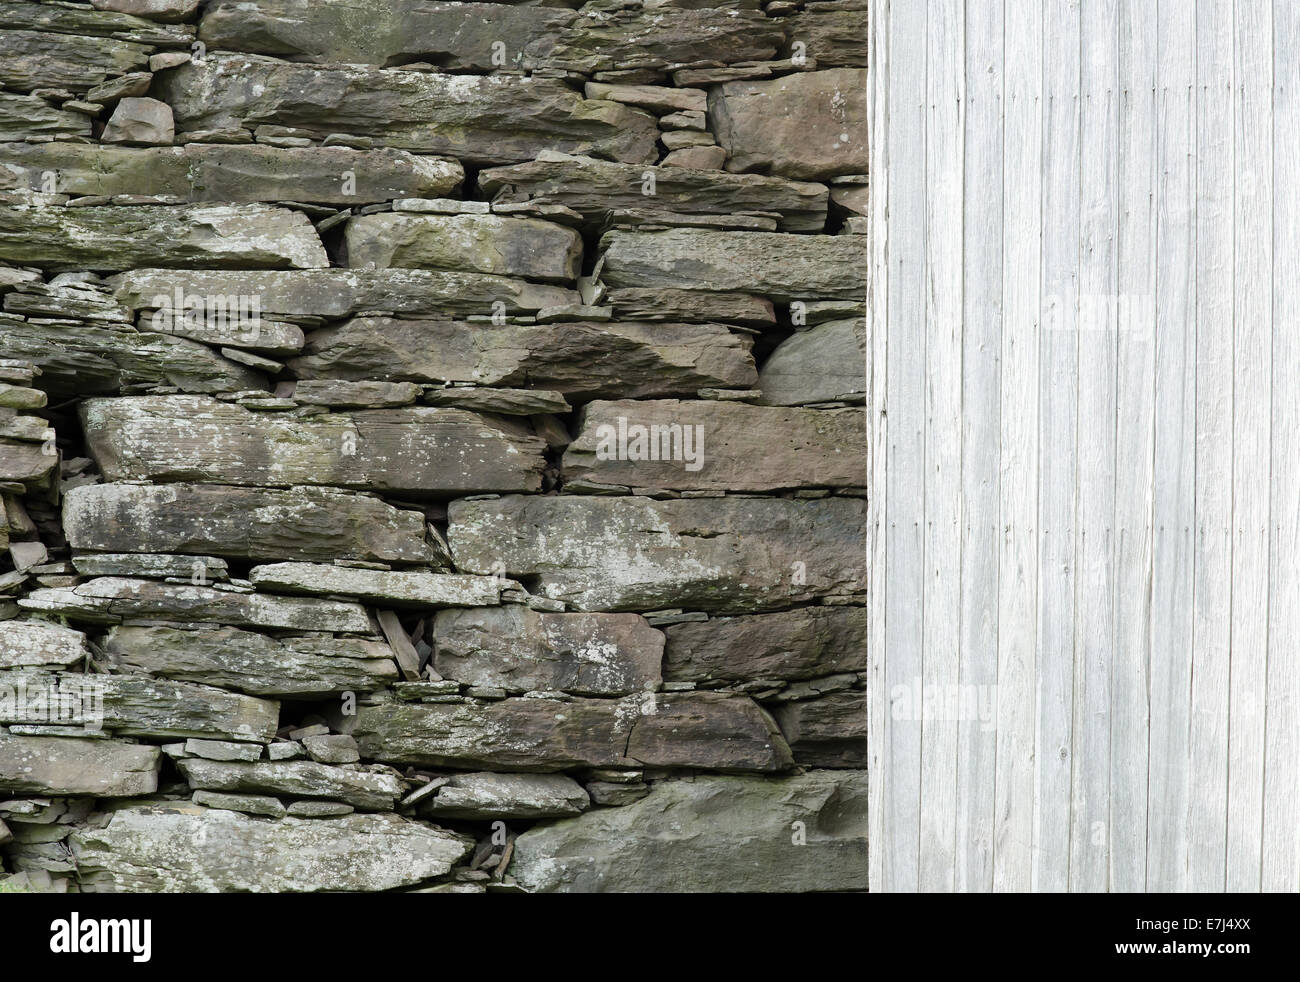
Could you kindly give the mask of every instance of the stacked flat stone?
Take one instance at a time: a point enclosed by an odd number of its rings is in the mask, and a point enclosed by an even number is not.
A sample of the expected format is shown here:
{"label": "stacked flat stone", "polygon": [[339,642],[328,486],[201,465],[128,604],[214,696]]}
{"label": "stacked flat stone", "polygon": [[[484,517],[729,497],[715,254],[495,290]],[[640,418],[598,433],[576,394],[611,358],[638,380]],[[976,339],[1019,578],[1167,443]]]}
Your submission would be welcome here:
{"label": "stacked flat stone", "polygon": [[[0,547],[0,889],[86,891],[819,891],[866,889],[866,1],[590,2],[577,8],[482,2],[311,0],[94,0],[92,6],[5,2],[0,13]],[[71,719],[47,711],[58,692],[83,711]]]}

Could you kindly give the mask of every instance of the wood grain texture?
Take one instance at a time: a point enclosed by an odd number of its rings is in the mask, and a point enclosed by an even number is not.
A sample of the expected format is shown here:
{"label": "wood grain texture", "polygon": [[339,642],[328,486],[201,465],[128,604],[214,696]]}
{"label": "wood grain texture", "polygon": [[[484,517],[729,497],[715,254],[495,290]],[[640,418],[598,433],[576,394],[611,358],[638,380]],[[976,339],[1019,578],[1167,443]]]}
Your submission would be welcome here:
{"label": "wood grain texture", "polygon": [[873,5],[870,85],[872,212],[869,320],[872,521],[870,661],[871,888],[889,891],[1300,891],[1300,547],[1300,284],[1300,9],[1285,0],[1052,0],[1027,6],[1003,0],[881,0]]}

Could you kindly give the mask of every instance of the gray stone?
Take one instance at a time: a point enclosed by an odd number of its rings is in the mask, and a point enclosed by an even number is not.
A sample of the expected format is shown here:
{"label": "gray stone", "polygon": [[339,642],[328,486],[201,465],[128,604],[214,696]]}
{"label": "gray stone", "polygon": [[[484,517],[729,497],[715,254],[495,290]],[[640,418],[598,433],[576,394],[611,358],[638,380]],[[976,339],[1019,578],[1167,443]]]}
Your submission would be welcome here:
{"label": "gray stone", "polygon": [[654,159],[656,130],[653,116],[607,100],[585,100],[560,80],[512,75],[449,75],[334,65],[329,68],[212,54],[201,64],[189,63],[155,80],[156,94],[172,106],[180,129],[218,129],[247,123],[293,126],[315,137],[344,133],[372,137],[382,145],[455,157],[470,164],[506,163],[531,159],[544,148],[638,162]]}
{"label": "gray stone", "polygon": [[403,783],[395,776],[307,761],[216,762],[194,758],[177,760],[177,766],[192,788],[242,793],[267,793],[280,796],[335,799],[351,805],[360,811],[390,811],[405,789]]}
{"label": "gray stone", "polygon": [[54,737],[0,736],[0,791],[7,793],[90,795],[101,797],[147,795],[156,791],[160,756],[159,748],[115,741],[92,741]]}
{"label": "gray stone", "polygon": [[845,768],[864,768],[868,766],[867,698],[864,690],[851,690],[830,694],[818,699],[787,702],[775,707],[773,714],[798,763],[810,767]]}
{"label": "gray stone", "polygon": [[678,149],[667,154],[661,162],[661,166],[710,171],[721,171],[726,161],[726,150],[717,146],[698,146]]}
{"label": "gray stone", "polygon": [[484,417],[459,410],[429,407],[379,409],[297,418],[257,412],[206,397],[184,395],[88,400],[80,408],[90,450],[107,480],[195,480],[236,485],[317,485],[374,490],[473,494],[497,491],[535,491],[540,489],[544,444],[521,424]]}
{"label": "gray stone", "polygon": [[470,382],[480,385],[529,385],[580,398],[604,395],[636,397],[693,393],[703,386],[751,387],[757,378],[748,342],[719,325],[587,322],[491,326],[453,321],[417,321],[365,316],[309,334],[302,356],[290,362],[290,369],[301,377],[368,378],[379,374],[389,378],[427,382]]}
{"label": "gray stone", "polygon": [[319,818],[346,815],[354,812],[353,807],[344,803],[327,801],[300,800],[292,803],[288,806],[287,812],[290,816]]}
{"label": "gray stone", "polygon": [[[489,412],[507,415],[528,415],[571,412],[572,407],[561,393],[545,390],[457,386],[427,389],[422,400],[427,404],[465,409],[477,412]],[[566,430],[565,443],[568,438]]]}
{"label": "gray stone", "polygon": [[0,27],[87,37],[112,38],[141,44],[174,47],[188,47],[194,35],[193,26],[165,26],[131,15],[137,11],[123,10],[121,5],[146,2],[150,0],[103,0],[92,5],[98,10],[78,4],[41,4],[9,1],[0,7]]}
{"label": "gray stone", "polygon": [[238,743],[192,738],[185,741],[184,750],[186,755],[221,761],[239,760],[246,761],[254,761],[260,759],[263,747],[259,744]]}
{"label": "gray stone", "polygon": [[672,624],[663,629],[667,639],[663,669],[667,681],[745,681],[757,679],[805,679],[842,672],[866,671],[867,620],[865,607],[813,607],[771,613],[733,617],[716,617],[700,622]]}
{"label": "gray stone", "polygon": [[105,828],[79,828],[69,840],[77,865],[81,889],[88,892],[263,892],[380,891],[410,885],[445,874],[474,847],[472,839],[393,815],[351,815],[328,819],[286,817],[276,822],[187,803],[132,805],[113,812]]}
{"label": "gray stone", "polygon": [[280,268],[311,268],[328,266],[328,258],[311,224],[301,212],[259,204],[228,205],[204,204],[173,207],[116,205],[71,209],[35,208],[27,206],[0,206],[0,257],[51,270],[123,270],[138,266]]}
{"label": "gray stone", "polygon": [[855,410],[827,411],[747,406],[739,403],[666,400],[589,402],[581,412],[578,435],[562,458],[565,480],[581,479],[601,483],[676,489],[707,489],[729,491],[767,491],[798,487],[865,487],[867,448],[865,411]]}
{"label": "gray stone", "polygon": [[163,334],[139,332],[128,324],[100,326],[74,322],[38,323],[0,314],[0,332],[4,336],[6,353],[34,361],[42,370],[42,387],[55,396],[82,396],[100,393],[116,393],[124,387],[143,384],[175,385],[191,391],[208,392],[251,389],[265,387],[265,375],[224,358],[202,343]]}
{"label": "gray stone", "polygon": [[621,807],[642,799],[649,793],[649,786],[642,782],[623,783],[600,781],[589,781],[585,786],[593,804],[610,807]]}
{"label": "gray stone", "polygon": [[772,302],[760,297],[738,293],[719,293],[671,288],[646,289],[640,288],[617,288],[605,291],[605,301],[620,319],[655,321],[710,321],[764,327],[777,323]]}
{"label": "gray stone", "polygon": [[865,323],[857,319],[826,322],[793,335],[778,346],[769,357],[760,374],[759,386],[762,390],[764,402],[774,405],[790,405],[864,398],[867,366]]}
{"label": "gray stone", "polygon": [[227,810],[252,815],[261,815],[273,818],[283,817],[286,813],[285,807],[277,798],[258,795],[239,795],[200,790],[193,793],[192,798],[194,804],[210,808]]}
{"label": "gray stone", "polygon": [[398,509],[372,497],[321,488],[263,489],[194,484],[177,484],[155,487],[125,484],[107,484],[74,488],[64,496],[64,532],[74,548],[104,551],[168,551],[251,559],[350,560],[427,562],[433,554],[425,540],[425,516],[415,511]]}
{"label": "gray stone", "polygon": [[326,269],[288,272],[220,271],[185,272],[155,269],[136,269],[111,279],[117,298],[136,308],[157,306],[155,298],[172,296],[178,287],[188,296],[258,296],[262,316],[341,318],[372,310],[407,316],[445,313],[490,316],[498,302],[506,314],[523,313],[579,301],[577,292],[554,285],[538,284],[486,274],[394,269],[376,270]]}
{"label": "gray stone", "polygon": [[866,593],[866,501],[854,497],[807,501],[749,498],[658,501],[643,497],[504,497],[492,500],[456,501],[449,506],[449,541],[458,569],[485,574],[503,565],[507,575],[537,577],[537,593],[564,600],[580,610],[660,610],[669,606],[712,611],[755,611],[810,601],[819,595]]}
{"label": "gray stone", "polygon": [[[210,201],[232,203],[287,200],[346,206],[385,201],[396,196],[439,195],[458,188],[465,173],[457,161],[388,149],[360,150],[340,147],[301,149],[283,149],[262,145],[230,146],[192,143],[182,147],[134,148],[60,142],[39,144],[11,143],[0,145],[0,188],[41,188],[42,175],[51,169],[58,172],[58,190],[77,195],[163,194],[194,202]],[[346,193],[344,175],[350,171],[355,178],[352,195]]]}
{"label": "gray stone", "polygon": [[812,8],[799,12],[784,20],[791,40],[803,42],[806,57],[815,61],[818,68],[850,67],[864,69],[868,67],[868,13],[865,5],[847,9],[823,9],[823,5],[817,4]]}
{"label": "gray stone", "polygon": [[454,71],[490,72],[502,66],[494,58],[494,41],[501,45],[509,68],[567,70],[584,73],[656,67],[707,60],[738,61],[771,58],[783,42],[782,26],[757,12],[707,7],[694,9],[656,4],[610,12],[604,4],[591,4],[576,12],[553,6],[396,0],[377,6],[285,0],[216,0],[205,12],[199,36],[214,47],[313,61],[394,65],[417,57]]}
{"label": "gray stone", "polygon": [[200,583],[212,580],[228,580],[228,569],[226,561],[215,557],[160,554],[109,553],[103,554],[86,553],[72,556],[72,562],[78,573],[87,576],[117,576],[159,578],[184,578]]}
{"label": "gray stone", "polygon": [[407,382],[326,380],[302,380],[294,384],[291,397],[300,404],[319,405],[348,408],[391,407],[409,405],[419,399],[422,390],[417,384]]}
{"label": "gray stone", "polygon": [[551,772],[580,767],[640,766],[697,767],[725,771],[780,771],[792,766],[789,751],[770,717],[746,696],[696,692],[677,694],[643,694],[619,700],[587,699],[514,698],[479,704],[387,703],[358,707],[357,716],[347,718],[364,758],[393,763],[530,772]]}
{"label": "gray stone", "polygon": [[666,113],[674,111],[705,111],[707,94],[704,90],[645,85],[587,82],[584,87],[587,99],[605,99],[646,109],[656,113]]}
{"label": "gray stone", "polygon": [[355,740],[351,736],[334,734],[304,736],[301,742],[309,757],[318,763],[335,764],[349,764],[358,762],[360,758]]}
{"label": "gray stone", "polygon": [[171,109],[167,104],[151,98],[122,98],[118,104],[101,135],[102,142],[155,146],[172,144],[174,137],[174,127]]}
{"label": "gray stone", "polygon": [[679,288],[713,291],[750,291],[784,301],[836,298],[856,299],[866,294],[867,243],[856,236],[826,236],[679,228],[660,231],[612,231],[601,240],[604,263],[601,280],[612,287]]}
{"label": "gray stone", "polygon": [[86,97],[91,104],[112,105],[124,98],[143,96],[147,94],[153,76],[151,72],[133,72],[106,81],[88,91]]}
{"label": "gray stone", "polygon": [[101,643],[106,653],[125,669],[185,681],[201,681],[257,696],[323,697],[349,691],[364,692],[380,688],[398,678],[391,649],[381,641],[315,636],[271,638],[267,635],[231,627],[206,627],[192,630],[129,623],[113,627]]}
{"label": "gray stone", "polygon": [[55,32],[0,29],[0,48],[6,55],[0,62],[0,83],[9,88],[26,92],[44,88],[63,88],[83,92],[113,76],[139,70],[147,66],[150,48],[134,42],[103,37],[85,37]]}
{"label": "gray stone", "polygon": [[708,104],[709,127],[729,156],[728,168],[735,171],[759,170],[796,179],[819,180],[838,175],[864,173],[868,170],[867,70],[837,67],[826,71],[798,73],[771,80],[730,82],[710,89]]}
{"label": "gray stone", "polygon": [[[751,174],[697,173],[661,166],[630,165],[547,151],[531,162],[482,170],[478,177],[478,187],[488,198],[504,194],[541,203],[561,204],[582,213],[588,228],[595,228],[608,210],[641,208],[653,203],[659,209],[702,215],[732,215],[750,212],[779,213],[779,226],[786,231],[822,231],[826,221],[828,192],[825,186]],[[653,177],[653,194],[648,194],[647,173]]]}
{"label": "gray stone", "polygon": [[[208,317],[173,315],[170,310],[160,310],[141,318],[139,327],[143,331],[155,331],[192,340],[219,347],[224,355],[234,361],[248,361],[243,355],[231,355],[226,348],[245,349],[273,356],[295,355],[302,350],[305,339],[302,329],[296,325],[266,320],[255,315],[246,317],[238,309],[231,309],[227,315]],[[280,368],[278,364],[252,361],[253,367],[265,367],[269,374],[277,374]]]}
{"label": "gray stone", "polygon": [[72,111],[57,109],[39,97],[0,92],[0,140],[8,141],[44,137],[59,139],[91,137],[91,120],[86,115]]}
{"label": "gray stone", "polygon": [[502,588],[509,582],[493,577],[442,573],[370,570],[322,564],[294,563],[277,563],[252,568],[249,580],[260,588],[291,593],[353,596],[364,600],[404,606],[433,607],[467,607],[499,604]]}
{"label": "gray stone", "polygon": [[367,611],[357,604],[314,599],[231,592],[217,588],[103,576],[74,586],[34,590],[19,601],[20,607],[93,622],[114,623],[134,619],[159,619],[181,622],[205,622],[272,629],[337,631],[365,633],[372,629]]}
{"label": "gray stone", "polygon": [[[227,692],[216,687],[124,674],[46,674],[27,671],[0,672],[0,683],[16,692],[20,683],[27,689],[29,708],[32,693],[58,693],[78,701],[91,729],[98,723],[118,735],[168,738],[207,737],[221,740],[266,742],[272,738],[278,724],[279,703]],[[0,722],[26,722],[21,699],[12,702],[0,701]]]}
{"label": "gray stone", "polygon": [[424,800],[419,807],[419,814],[443,818],[483,821],[496,820],[530,820],[577,815],[588,808],[590,803],[587,792],[574,780],[564,775],[552,774],[500,774],[488,772],[453,774],[437,791],[435,796]]}
{"label": "gray stone", "polygon": [[583,695],[620,696],[658,688],[665,637],[636,614],[539,613],[520,605],[476,610],[459,609],[440,611],[432,621],[433,665],[442,677],[477,686],[496,686],[510,691],[557,690]]}
{"label": "gray stone", "polygon": [[549,222],[523,218],[505,218],[493,215],[437,215],[391,212],[354,217],[348,221],[345,236],[349,267],[393,267],[458,270],[521,277],[534,280],[572,282],[581,270],[582,240],[575,230]]}
{"label": "gray stone", "polygon": [[[784,778],[705,776],[657,783],[647,798],[622,808],[593,810],[578,817],[533,827],[516,839],[510,871],[523,887],[533,892],[740,892],[865,891],[867,887],[867,772],[815,772]],[[807,844],[795,845],[791,828],[796,821],[803,824]]]}
{"label": "gray stone", "polygon": [[82,632],[41,620],[6,620],[0,628],[0,669],[27,667],[42,667],[63,669],[76,664],[89,655],[86,636]]}
{"label": "gray stone", "polygon": [[147,18],[166,23],[170,23],[187,20],[198,8],[200,0],[89,0],[97,10],[115,11]]}

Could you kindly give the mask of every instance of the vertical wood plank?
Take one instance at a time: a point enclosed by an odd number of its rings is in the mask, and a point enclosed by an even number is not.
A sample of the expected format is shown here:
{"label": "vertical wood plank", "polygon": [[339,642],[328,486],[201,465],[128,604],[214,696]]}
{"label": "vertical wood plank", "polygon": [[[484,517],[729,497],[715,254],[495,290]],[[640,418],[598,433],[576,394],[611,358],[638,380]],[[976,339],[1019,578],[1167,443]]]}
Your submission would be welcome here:
{"label": "vertical wood plank", "polygon": [[1155,472],[1153,510],[1152,636],[1150,678],[1151,719],[1149,745],[1147,890],[1163,892],[1186,890],[1190,768],[1189,743],[1193,625],[1193,583],[1195,508],[1195,326],[1196,189],[1195,166],[1195,11],[1191,4],[1160,2],[1158,31],[1159,121],[1155,373]]}
{"label": "vertical wood plank", "polygon": [[995,792],[994,889],[1025,890],[1031,886],[1036,696],[1037,531],[1036,526],[1037,456],[1037,399],[1041,241],[1043,35],[1041,6],[1015,4],[1005,19],[1005,82],[1003,266],[1004,319],[1002,340],[1000,434],[1000,519],[997,750]]}
{"label": "vertical wood plank", "polygon": [[[924,543],[925,565],[923,644],[923,691],[953,692],[959,677],[961,534],[961,451],[962,237],[953,231],[961,228],[963,179],[964,49],[962,0],[934,0],[928,6],[926,166],[926,339]],[[957,722],[946,710],[922,720],[919,889],[929,892],[951,892],[954,887],[956,814]]]}
{"label": "vertical wood plank", "polygon": [[1070,889],[1080,891],[1107,890],[1110,762],[1110,675],[1113,658],[1113,580],[1116,401],[1117,270],[1115,232],[1118,222],[1117,9],[1115,0],[1083,0],[1080,123],[1081,132],[1080,293],[1078,368],[1078,464],[1080,477],[1076,523],[1075,665],[1070,854]]}
{"label": "vertical wood plank", "polygon": [[1234,12],[1231,0],[1205,0],[1196,7],[1197,78],[1196,379],[1196,528],[1191,726],[1189,734],[1192,784],[1189,793],[1188,840],[1189,890],[1223,891],[1225,883],[1227,818],[1229,665],[1232,575],[1233,344],[1234,142]]}
{"label": "vertical wood plank", "polygon": [[1115,501],[1114,658],[1112,669],[1109,841],[1109,886],[1112,891],[1137,892],[1145,890],[1146,873],[1150,642],[1151,638],[1152,528],[1155,423],[1154,388],[1155,363],[1156,213],[1157,184],[1156,91],[1157,41],[1156,0],[1121,0],[1119,15],[1119,196]]}
{"label": "vertical wood plank", "polygon": [[[887,402],[890,419],[885,476],[889,510],[886,522],[886,575],[878,586],[885,594],[886,658],[884,683],[893,703],[886,724],[883,770],[885,836],[890,846],[884,857],[883,889],[910,892],[918,888],[922,707],[911,698],[923,674],[925,462],[926,273],[926,186],[916,175],[892,182],[889,189],[890,235]],[[889,158],[923,174],[925,157],[927,9],[925,4],[895,3],[890,12]]]}
{"label": "vertical wood plank", "polygon": [[1267,680],[1261,888],[1273,892],[1300,892],[1300,665],[1295,642],[1300,636],[1300,453],[1300,287],[1295,272],[1300,269],[1300,5],[1285,0],[1274,5],[1273,166],[1274,170],[1272,340],[1271,473]]}
{"label": "vertical wood plank", "polygon": [[[964,692],[997,693],[998,643],[1000,452],[1000,358],[1002,338],[1003,118],[1003,8],[1000,2],[967,3],[965,64],[967,103],[964,143],[963,232],[964,280],[962,370],[962,497],[960,681]],[[963,718],[959,725],[955,880],[958,891],[990,891],[992,884],[996,740],[995,719]]]}
{"label": "vertical wood plank", "polygon": [[1058,892],[1068,888],[1074,672],[1075,514],[1077,499],[1078,302],[1080,211],[1080,169],[1079,114],[1081,27],[1079,0],[1050,0],[1044,7],[1045,74],[1043,156],[1042,327],[1039,370],[1038,523],[1039,527],[1037,637],[1038,650],[1036,792],[1033,889]]}
{"label": "vertical wood plank", "polygon": [[1262,834],[1264,726],[1267,637],[1270,386],[1271,377],[1272,197],[1272,35],[1271,0],[1236,0],[1235,184],[1233,438],[1233,527],[1227,853],[1226,887],[1232,891],[1257,891],[1260,887]]}
{"label": "vertical wood plank", "polygon": [[868,462],[870,487],[868,633],[868,881],[871,891],[885,889],[884,857],[891,850],[884,820],[884,749],[891,704],[883,679],[887,656],[883,583],[887,574],[885,522],[889,510],[884,465],[888,447],[887,369],[889,248],[888,193],[890,173],[889,162],[889,0],[877,0],[870,12],[870,52],[868,61],[869,149],[870,179],[868,189],[871,220],[869,231],[871,274],[868,279],[867,316],[866,321],[871,439]]}

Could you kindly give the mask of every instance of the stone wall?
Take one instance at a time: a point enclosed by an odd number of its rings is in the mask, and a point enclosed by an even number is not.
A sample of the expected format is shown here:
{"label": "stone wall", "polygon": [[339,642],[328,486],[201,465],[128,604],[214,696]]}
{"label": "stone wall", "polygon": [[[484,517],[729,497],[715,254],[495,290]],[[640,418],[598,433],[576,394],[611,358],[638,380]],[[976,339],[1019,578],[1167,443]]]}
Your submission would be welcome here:
{"label": "stone wall", "polygon": [[866,888],[865,0],[602,0],[533,4],[368,0],[96,0],[92,4],[0,2],[0,828],[1,888],[83,891],[822,891]]}

